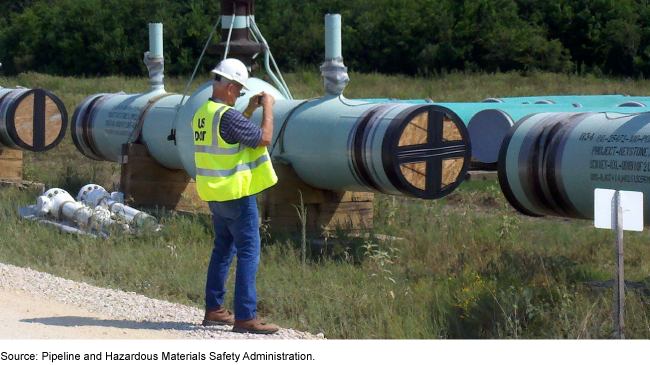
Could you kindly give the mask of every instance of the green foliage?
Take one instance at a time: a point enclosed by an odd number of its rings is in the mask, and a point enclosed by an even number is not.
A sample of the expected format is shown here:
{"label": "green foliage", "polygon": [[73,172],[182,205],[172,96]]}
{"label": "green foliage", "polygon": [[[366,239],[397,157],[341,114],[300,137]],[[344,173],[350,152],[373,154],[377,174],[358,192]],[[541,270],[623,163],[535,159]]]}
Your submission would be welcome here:
{"label": "green foliage", "polygon": [[[650,74],[650,6],[643,0],[550,0],[541,2],[530,0],[359,0],[355,1],[325,0],[265,0],[256,2],[256,19],[281,68],[287,72],[322,64],[324,43],[323,18],[326,13],[340,13],[342,17],[343,54],[346,64],[354,72],[416,75],[433,75],[448,71],[537,71],[589,73],[639,77]],[[147,22],[163,22],[165,28],[166,72],[171,75],[190,74],[219,15],[219,3],[211,0],[23,0],[0,3],[0,61],[4,64],[0,72],[10,75],[31,71],[61,75],[141,75],[146,71],[141,61],[143,52],[148,49]],[[209,55],[201,67],[205,72],[217,61],[214,55]],[[213,43],[221,39],[218,31]]]}
{"label": "green foliage", "polygon": [[45,1],[37,2],[22,13],[12,13],[9,20],[10,26],[0,31],[0,58],[3,63],[3,71],[9,74],[31,71],[61,75],[140,75],[146,72],[142,59],[144,51],[148,50],[148,23],[161,22],[165,25],[164,39],[169,73],[186,72],[193,67],[202,49],[201,45],[211,31],[211,1],[172,2],[161,0],[91,0],[85,1],[69,0]]}
{"label": "green foliage", "polygon": [[645,1],[631,0],[554,0],[541,3],[527,0],[520,1],[522,17],[545,28],[550,39],[557,39],[569,52],[577,70],[593,72],[599,70],[606,73],[631,76],[639,72],[634,60],[647,46],[647,39],[642,43],[642,38],[647,38],[648,20],[640,14],[647,14],[648,6]]}

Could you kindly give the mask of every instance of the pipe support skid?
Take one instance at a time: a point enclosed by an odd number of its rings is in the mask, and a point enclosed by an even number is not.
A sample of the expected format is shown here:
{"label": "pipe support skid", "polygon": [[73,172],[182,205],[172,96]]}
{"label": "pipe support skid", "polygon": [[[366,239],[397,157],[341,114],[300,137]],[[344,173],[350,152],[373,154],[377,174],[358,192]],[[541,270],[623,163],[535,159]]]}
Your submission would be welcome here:
{"label": "pipe support skid", "polygon": [[644,192],[645,225],[650,224],[650,113],[626,114],[603,112],[581,113],[542,113],[530,115],[519,121],[506,136],[499,155],[498,171],[501,188],[511,205],[524,214],[539,216],[546,215],[586,219],[594,219],[594,189],[599,188],[636,191]]}
{"label": "pipe support skid", "polygon": [[56,96],[47,90],[22,88],[12,89],[0,88],[0,149],[4,148],[24,150],[35,152],[42,152],[52,149],[60,143],[64,137],[67,127],[67,114],[64,103]]}

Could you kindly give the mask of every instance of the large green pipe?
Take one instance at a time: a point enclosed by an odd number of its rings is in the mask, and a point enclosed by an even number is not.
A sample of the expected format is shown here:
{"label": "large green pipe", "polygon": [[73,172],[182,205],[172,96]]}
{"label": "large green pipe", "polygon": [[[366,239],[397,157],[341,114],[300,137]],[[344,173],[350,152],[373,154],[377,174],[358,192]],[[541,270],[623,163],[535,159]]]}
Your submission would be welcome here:
{"label": "large green pipe", "polygon": [[650,224],[650,117],[650,113],[629,114],[602,112],[590,113],[542,113],[530,115],[519,121],[508,133],[503,143],[499,156],[498,168],[499,180],[503,193],[512,206],[524,214],[538,216],[549,215],[585,219],[594,219],[594,189],[599,188],[639,191],[644,193],[645,222]]}
{"label": "large green pipe", "polygon": [[[339,191],[369,191],[386,194],[404,195],[427,199],[439,198],[454,190],[465,178],[470,158],[470,145],[466,127],[453,112],[440,106],[399,103],[364,103],[339,97],[328,97],[312,100],[283,100],[281,94],[270,85],[258,79],[249,78],[249,96],[263,91],[274,95],[277,99],[274,109],[275,128],[271,154],[275,162],[291,164],[300,178],[307,183],[318,188]],[[135,140],[141,127],[141,141],[147,145],[153,157],[164,166],[173,169],[184,169],[193,177],[195,173],[193,135],[191,128],[191,121],[195,112],[212,95],[211,81],[202,85],[181,107],[178,102],[181,96],[158,90],[144,94],[100,94],[91,96],[79,105],[73,118],[73,136],[78,149],[88,157],[116,162],[121,154],[122,144]],[[177,108],[180,108],[175,139],[167,139]],[[245,95],[234,106],[240,110],[245,109],[249,97]],[[261,109],[251,117],[253,123],[261,124]]]}
{"label": "large green pipe", "polygon": [[[424,99],[397,100],[391,99],[363,99],[367,103],[391,102],[437,105],[450,109],[467,125],[472,147],[472,156],[476,161],[484,163],[496,163],[501,143],[514,123],[521,118],[529,114],[549,112],[573,112],[577,110],[584,112],[597,112],[601,111],[627,113],[650,111],[649,107],[616,107],[624,96],[609,95],[597,96],[568,96],[560,96],[558,100],[568,100],[575,97],[589,99],[593,102],[586,103],[593,106],[587,107],[577,106],[567,103],[552,104],[546,103],[531,103],[527,104],[515,102],[502,103],[482,102],[477,103],[467,102],[443,103],[434,103],[430,100]],[[512,99],[525,100],[535,100],[536,97],[526,98],[512,98]],[[595,103],[596,99],[601,100],[601,104]]]}
{"label": "large green pipe", "polygon": [[[168,93],[163,88],[154,90],[141,94],[128,94],[120,93],[91,95],[81,102],[76,108],[71,121],[71,133],[73,141],[78,150],[87,157],[96,160],[118,162],[122,153],[122,145],[131,142],[141,139],[141,132],[145,125],[156,125],[169,135],[171,128],[164,115],[171,113],[172,117],[176,107],[180,105],[181,95]],[[181,168],[177,164],[175,168]]]}
{"label": "large green pipe", "polygon": [[515,104],[573,104],[576,106],[589,107],[612,106],[638,106],[643,107],[647,106],[650,99],[648,97],[624,95],[551,95],[549,96],[535,96],[517,97],[489,98],[482,100],[482,102]]}
{"label": "large green pipe", "polygon": [[496,163],[498,160],[498,154],[502,143],[505,137],[515,122],[529,114],[557,112],[613,112],[630,114],[650,111],[649,107],[627,107],[605,106],[583,107],[577,108],[567,104],[517,104],[510,107],[505,104],[499,104],[498,108],[481,110],[472,116],[467,124],[472,144],[472,155],[477,161],[485,163]]}
{"label": "large green pipe", "polygon": [[[540,105],[553,104],[570,104],[576,107],[623,106],[638,106],[642,107],[647,106],[650,101],[650,97],[644,96],[616,95],[607,94],[605,95],[552,95],[496,98],[487,98],[480,101],[482,103],[513,104],[536,104]],[[400,102],[415,103],[435,103],[430,99],[410,99],[406,100],[400,100]],[[384,98],[376,99],[363,99],[364,101],[375,102],[383,102],[396,101],[396,99]]]}
{"label": "large green pipe", "polygon": [[[451,110],[435,106],[388,103],[381,104],[360,102],[339,97],[327,97],[313,100],[277,100],[274,109],[275,128],[273,141],[270,150],[272,158],[277,162],[291,164],[300,178],[307,183],[318,188],[339,191],[369,191],[387,194],[405,195],[428,199],[439,198],[451,192],[464,178],[469,165],[470,150],[469,139],[465,126]],[[195,172],[192,133],[189,122],[194,113],[209,96],[211,88],[206,87],[193,95],[181,109],[177,134],[178,150],[184,169],[193,176]],[[261,109],[250,118],[254,123],[261,124]],[[235,105],[241,110],[245,109],[245,104]],[[261,90],[251,90],[252,95]],[[269,92],[270,84],[264,91]]]}
{"label": "large green pipe", "polygon": [[[403,103],[368,103],[345,99],[341,94],[347,82],[347,74],[339,54],[337,44],[340,34],[331,30],[340,27],[340,16],[327,16],[330,31],[326,61],[321,69],[324,75],[327,95],[321,99],[307,100],[285,100],[280,92],[262,80],[251,78],[247,81],[249,92],[238,99],[234,107],[241,111],[245,109],[251,96],[263,91],[275,97],[274,114],[275,125],[271,153],[274,162],[290,164],[301,179],[314,187],[337,191],[368,191],[380,193],[405,195],[427,199],[439,198],[454,190],[464,179],[470,163],[470,143],[467,129],[460,118],[451,110],[438,106]],[[146,94],[100,94],[89,97],[76,108],[72,126],[73,138],[78,149],[90,158],[112,161],[120,160],[122,145],[128,142],[141,141],[157,161],[169,169],[185,169],[191,176],[195,176],[194,143],[191,122],[195,113],[212,95],[212,82],[207,82],[191,95],[182,106],[180,95],[165,93],[163,87],[153,88]],[[258,110],[250,120],[261,125],[262,111]],[[153,37],[157,43],[163,40]]]}

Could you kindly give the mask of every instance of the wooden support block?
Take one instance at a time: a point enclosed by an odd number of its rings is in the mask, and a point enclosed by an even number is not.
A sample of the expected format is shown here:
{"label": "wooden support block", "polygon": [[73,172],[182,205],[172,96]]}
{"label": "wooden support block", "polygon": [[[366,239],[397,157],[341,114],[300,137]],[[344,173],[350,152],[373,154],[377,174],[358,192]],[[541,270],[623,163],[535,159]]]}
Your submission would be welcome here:
{"label": "wooden support block", "polygon": [[304,183],[295,173],[291,166],[276,164],[274,168],[279,180],[277,184],[261,194],[258,200],[261,211],[261,218],[269,222],[272,229],[282,228],[295,232],[301,232],[302,226],[298,212],[301,208],[301,194],[302,196],[302,206],[306,212],[306,229],[309,234],[320,236],[339,227],[352,230],[358,230],[372,227],[374,194],[367,192],[338,192],[315,188]]}
{"label": "wooden support block", "polygon": [[23,181],[23,151],[19,150],[5,149],[0,149],[0,180],[17,181]]}
{"label": "wooden support block", "polygon": [[[285,229],[295,232],[301,232],[302,226],[297,209],[301,209],[301,193],[303,206],[307,213],[306,229],[309,234],[319,236],[328,231],[334,230],[339,227],[352,230],[358,230],[372,227],[374,194],[366,192],[338,192],[311,187],[300,180],[290,166],[277,164],[274,167],[279,179],[278,184],[257,195],[261,219],[268,222],[273,229]],[[208,205],[199,198],[195,187],[195,183],[184,170],[170,170],[157,163],[149,154],[145,146],[141,144],[126,144],[123,150],[121,179],[120,186],[128,203],[143,208],[160,208],[205,213],[210,213]]]}
{"label": "wooden support block", "polygon": [[498,180],[498,175],[497,171],[474,170],[470,170],[466,178],[467,181],[481,181],[494,180]]}
{"label": "wooden support block", "polygon": [[125,200],[131,205],[142,208],[167,208],[165,209],[208,213],[209,209],[206,202],[202,201],[197,194],[194,180],[190,178],[189,174],[183,170],[174,170],[165,168],[151,157],[145,145],[133,143],[123,145],[123,151],[120,187],[125,196]]}

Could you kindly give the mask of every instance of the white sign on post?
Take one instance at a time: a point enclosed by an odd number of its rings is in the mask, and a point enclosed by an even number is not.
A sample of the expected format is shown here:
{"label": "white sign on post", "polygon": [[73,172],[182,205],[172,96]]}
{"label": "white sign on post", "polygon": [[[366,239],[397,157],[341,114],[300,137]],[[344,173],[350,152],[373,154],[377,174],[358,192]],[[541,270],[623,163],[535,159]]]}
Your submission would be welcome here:
{"label": "white sign on post", "polygon": [[616,281],[614,311],[615,333],[615,339],[625,339],[625,291],[624,268],[623,237],[623,230],[643,231],[643,193],[639,192],[614,190],[608,189],[595,189],[594,196],[594,224],[596,228],[614,229],[616,233],[615,252],[616,250]]}
{"label": "white sign on post", "polygon": [[[643,211],[643,192],[625,191],[620,190],[620,197],[623,213],[623,230],[638,231],[643,231],[644,226]],[[612,225],[612,210],[613,212],[612,201],[616,190],[610,189],[602,189],[596,188],[594,198],[594,224],[596,228],[615,229]]]}

